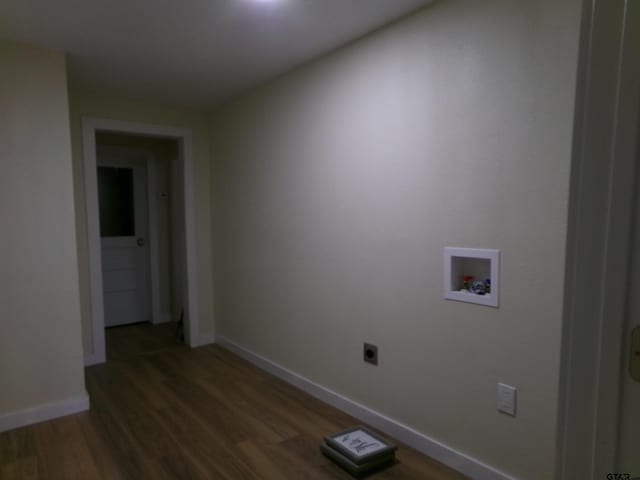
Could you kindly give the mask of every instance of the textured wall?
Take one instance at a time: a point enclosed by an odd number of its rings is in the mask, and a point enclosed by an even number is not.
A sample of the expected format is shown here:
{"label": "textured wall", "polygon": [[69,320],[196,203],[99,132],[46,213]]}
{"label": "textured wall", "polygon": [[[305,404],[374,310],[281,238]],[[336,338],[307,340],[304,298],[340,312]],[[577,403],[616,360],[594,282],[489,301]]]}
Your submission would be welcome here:
{"label": "textured wall", "polygon": [[0,40],[0,146],[0,163],[2,170],[0,177],[0,290],[0,418],[25,409],[43,407],[48,404],[86,399],[83,371],[83,355],[80,330],[80,301],[76,244],[69,121],[65,63],[64,55]]}
{"label": "textured wall", "polygon": [[[412,427],[449,446],[519,478],[535,480],[552,478],[557,410],[564,254],[580,11],[580,1],[449,1],[439,3],[222,106],[211,117],[214,248],[217,333],[302,375]],[[442,298],[442,248],[448,245],[502,250],[501,304],[499,309],[447,301]],[[495,412],[496,382],[505,382],[519,388],[519,414],[515,419]],[[380,350],[380,366],[372,367],[361,360],[362,341],[376,343]]]}

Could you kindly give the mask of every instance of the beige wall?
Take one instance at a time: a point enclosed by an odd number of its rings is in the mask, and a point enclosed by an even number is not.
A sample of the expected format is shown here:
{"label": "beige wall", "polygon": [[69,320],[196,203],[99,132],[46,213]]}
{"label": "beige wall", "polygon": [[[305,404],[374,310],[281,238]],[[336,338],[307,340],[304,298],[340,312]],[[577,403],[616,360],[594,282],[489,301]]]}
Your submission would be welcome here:
{"label": "beige wall", "polygon": [[210,152],[206,115],[199,111],[167,107],[156,104],[143,103],[122,98],[75,90],[72,89],[69,94],[76,208],[76,220],[78,235],[78,249],[81,290],[84,348],[89,353],[93,352],[91,323],[86,218],[82,148],[81,118],[85,116],[125,121],[146,123],[192,129],[193,135],[195,164],[196,246],[199,319],[198,317],[199,333],[203,336],[214,332],[211,269],[211,224],[210,201],[210,174],[209,170]]}
{"label": "beige wall", "polygon": [[[212,117],[214,247],[217,333],[308,378],[395,419],[451,447],[518,478],[536,480],[553,477],[558,392],[564,255],[580,9],[580,2],[490,0],[482,2],[448,0],[427,9],[221,107]],[[442,250],[444,246],[496,248],[502,252],[500,309],[446,301],[442,297]],[[518,417],[508,417],[495,410],[497,381],[519,388]],[[379,345],[380,365],[374,368],[361,360],[363,341]]]}
{"label": "beige wall", "polygon": [[71,155],[65,62],[62,54],[0,40],[0,159],[0,229],[1,233],[0,277],[0,419],[25,409],[43,407],[48,404],[86,399],[83,372],[83,356],[80,332],[80,298],[78,282]]}

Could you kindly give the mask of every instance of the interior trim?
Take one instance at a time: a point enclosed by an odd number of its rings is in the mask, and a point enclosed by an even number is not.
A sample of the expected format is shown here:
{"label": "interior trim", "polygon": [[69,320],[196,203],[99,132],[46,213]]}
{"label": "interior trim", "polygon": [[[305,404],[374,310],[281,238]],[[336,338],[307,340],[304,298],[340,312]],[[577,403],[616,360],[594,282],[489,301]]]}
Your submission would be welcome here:
{"label": "interior trim", "polygon": [[514,480],[510,476],[469,456],[433,439],[414,429],[312,381],[301,375],[247,349],[222,336],[217,335],[215,343],[246,360],[263,370],[300,389],[312,396],[378,429],[397,440],[446,465],[476,480]]}
{"label": "interior trim", "polygon": [[48,420],[88,410],[90,405],[88,393],[87,394],[58,402],[45,404],[13,412],[0,416],[0,432],[11,430]]}

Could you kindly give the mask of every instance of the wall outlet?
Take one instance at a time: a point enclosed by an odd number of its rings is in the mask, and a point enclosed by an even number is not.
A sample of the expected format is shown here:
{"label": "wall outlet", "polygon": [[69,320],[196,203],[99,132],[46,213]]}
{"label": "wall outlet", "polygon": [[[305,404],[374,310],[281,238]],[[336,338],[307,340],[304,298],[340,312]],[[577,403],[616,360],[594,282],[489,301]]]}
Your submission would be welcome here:
{"label": "wall outlet", "polygon": [[497,410],[512,416],[516,416],[517,396],[517,390],[515,387],[500,383],[498,383],[497,396]]}
{"label": "wall outlet", "polygon": [[370,363],[374,365],[378,365],[378,347],[375,345],[367,343],[364,343],[363,355],[364,361]]}

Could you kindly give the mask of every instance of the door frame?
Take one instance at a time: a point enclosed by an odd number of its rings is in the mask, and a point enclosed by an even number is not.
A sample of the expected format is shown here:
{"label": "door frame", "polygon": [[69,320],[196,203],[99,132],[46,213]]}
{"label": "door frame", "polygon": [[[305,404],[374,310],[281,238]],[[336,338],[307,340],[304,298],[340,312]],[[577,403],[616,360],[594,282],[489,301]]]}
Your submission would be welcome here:
{"label": "door frame", "polygon": [[618,443],[619,404],[622,384],[623,338],[626,323],[629,268],[635,197],[637,193],[636,147],[638,128],[640,69],[633,63],[639,52],[629,39],[626,21],[629,0],[584,0],[577,88],[566,255],[564,305],[557,431],[556,479],[600,480],[615,471]]}
{"label": "door frame", "polygon": [[92,355],[85,355],[85,365],[104,363],[106,359],[105,347],[103,294],[98,206],[96,138],[97,131],[105,131],[150,137],[167,138],[177,140],[179,147],[178,165],[182,169],[183,187],[184,252],[185,270],[183,290],[185,343],[193,347],[198,345],[198,317],[196,261],[195,206],[195,165],[193,151],[192,133],[190,129],[82,116],[82,141],[88,246],[89,267],[90,304],[93,351]]}

